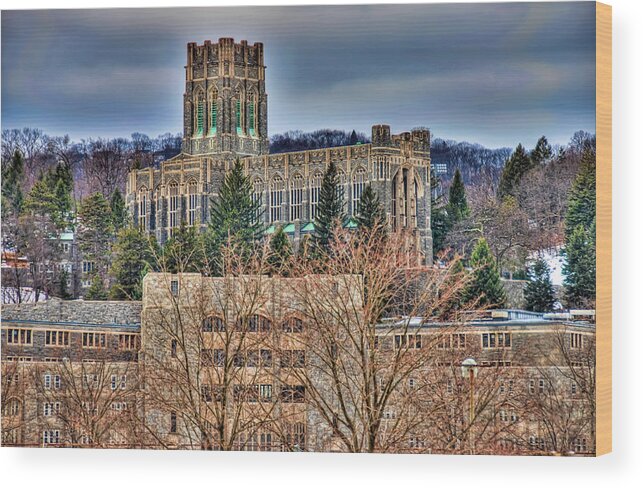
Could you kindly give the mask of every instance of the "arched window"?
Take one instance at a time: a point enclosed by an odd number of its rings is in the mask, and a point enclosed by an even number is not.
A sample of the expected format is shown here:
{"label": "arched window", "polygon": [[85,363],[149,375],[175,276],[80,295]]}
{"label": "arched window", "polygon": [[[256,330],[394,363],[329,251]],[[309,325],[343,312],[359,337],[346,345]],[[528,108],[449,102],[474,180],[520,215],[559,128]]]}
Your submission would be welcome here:
{"label": "arched window", "polygon": [[361,167],[355,171],[353,175],[352,190],[352,214],[355,215],[358,210],[360,199],[366,184],[366,170],[362,167]]}
{"label": "arched window", "polygon": [[211,316],[204,319],[202,324],[202,328],[203,332],[225,332],[226,328],[224,320],[220,317],[216,316]]}
{"label": "arched window", "polygon": [[12,399],[7,400],[4,406],[4,416],[16,416],[20,415],[21,407],[21,403],[19,399],[15,398],[10,398]]}
{"label": "arched window", "polygon": [[188,183],[188,223],[191,227],[197,223],[198,193],[197,192],[197,182],[193,180]]}
{"label": "arched window", "polygon": [[145,230],[147,229],[147,203],[148,191],[146,187],[139,188],[138,203],[138,224],[140,229]]}
{"label": "arched window", "polygon": [[168,190],[169,199],[168,204],[168,223],[170,237],[173,233],[173,229],[179,225],[179,187],[178,183],[174,182],[169,185]]}
{"label": "arched window", "polygon": [[259,222],[263,214],[264,208],[263,196],[264,190],[264,181],[260,178],[255,178],[253,182],[253,188],[252,199],[253,205],[256,209],[254,217],[254,223]]}
{"label": "arched window", "polygon": [[247,322],[248,332],[269,332],[271,329],[271,320],[264,316],[255,314],[249,317]]}
{"label": "arched window", "polygon": [[304,178],[300,174],[295,174],[292,178],[290,184],[290,221],[300,220],[302,217]]}
{"label": "arched window", "polygon": [[209,103],[209,134],[212,135],[216,134],[217,130],[217,124],[218,102],[218,93],[216,89],[210,92]]}
{"label": "arched window", "polygon": [[196,94],[195,99],[194,105],[195,109],[194,132],[194,136],[199,137],[203,135],[204,131],[205,100],[202,91],[199,90]]}
{"label": "arched window", "polygon": [[282,212],[281,212],[283,200],[284,183],[282,178],[277,174],[272,180],[270,190],[270,218],[271,222],[278,222],[282,220]]}
{"label": "arched window", "polygon": [[323,174],[320,172],[316,172],[311,180],[310,191],[310,220],[314,220],[316,216],[319,199],[320,192],[323,178]]}

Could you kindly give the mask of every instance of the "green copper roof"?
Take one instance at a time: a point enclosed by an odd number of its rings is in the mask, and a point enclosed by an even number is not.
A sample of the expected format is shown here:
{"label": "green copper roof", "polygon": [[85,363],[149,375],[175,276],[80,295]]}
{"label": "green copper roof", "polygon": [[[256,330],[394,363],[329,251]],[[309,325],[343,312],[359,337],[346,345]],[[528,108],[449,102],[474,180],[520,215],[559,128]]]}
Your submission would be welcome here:
{"label": "green copper roof", "polygon": [[310,222],[306,224],[301,228],[302,233],[303,232],[313,232],[315,229],[314,223],[312,222]]}
{"label": "green copper roof", "polygon": [[284,232],[287,233],[294,233],[295,231],[295,227],[293,223],[288,223],[283,229]]}
{"label": "green copper roof", "polygon": [[354,229],[352,228],[357,228],[358,225],[356,221],[351,217],[346,223],[344,226],[345,228]]}
{"label": "green copper roof", "polygon": [[275,231],[275,227],[276,226],[272,225],[265,230],[265,234],[273,234]]}

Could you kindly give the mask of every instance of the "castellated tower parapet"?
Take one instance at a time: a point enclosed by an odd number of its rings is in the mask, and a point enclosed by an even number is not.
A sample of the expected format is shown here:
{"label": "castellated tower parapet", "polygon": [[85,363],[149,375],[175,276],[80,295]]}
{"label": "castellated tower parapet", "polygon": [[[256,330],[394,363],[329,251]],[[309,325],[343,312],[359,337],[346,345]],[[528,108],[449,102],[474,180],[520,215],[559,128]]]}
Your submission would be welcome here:
{"label": "castellated tower parapet", "polygon": [[249,44],[245,39],[236,44],[232,38],[220,38],[216,43],[206,40],[202,45],[192,42],[187,45],[186,83],[184,97],[184,125],[183,152],[192,155],[202,155],[228,153],[241,156],[267,154],[269,149],[267,125],[267,95],[265,89],[264,49],[262,43]]}

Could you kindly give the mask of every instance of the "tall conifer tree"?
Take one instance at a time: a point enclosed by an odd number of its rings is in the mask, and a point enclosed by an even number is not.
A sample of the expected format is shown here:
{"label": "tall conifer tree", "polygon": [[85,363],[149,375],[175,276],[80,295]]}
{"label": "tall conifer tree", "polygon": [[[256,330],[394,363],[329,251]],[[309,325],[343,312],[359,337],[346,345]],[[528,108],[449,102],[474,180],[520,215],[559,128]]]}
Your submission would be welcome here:
{"label": "tall conifer tree", "polygon": [[339,177],[335,164],[331,161],[324,175],[320,191],[317,213],[314,224],[315,226],[314,237],[317,250],[323,252],[328,252],[331,243],[334,237],[334,232],[336,225],[343,225],[346,218],[344,210],[344,190],[340,183]]}
{"label": "tall conifer tree", "polygon": [[497,269],[495,260],[488,244],[484,238],[480,238],[473,250],[469,263],[472,269],[472,273],[471,280],[468,285],[465,292],[465,297],[467,301],[477,300],[480,305],[490,306],[501,308],[505,305],[506,299],[506,295]]}
{"label": "tall conifer tree", "polygon": [[528,270],[528,281],[523,291],[527,310],[539,312],[547,312],[551,311],[555,302],[555,294],[553,284],[551,280],[551,272],[547,263],[542,257],[539,257]]}
{"label": "tall conifer tree", "polygon": [[526,152],[522,144],[518,145],[505,164],[502,172],[498,189],[498,195],[501,199],[509,195],[514,196],[519,183],[522,178],[533,166],[532,160]]}
{"label": "tall conifer tree", "polygon": [[262,222],[263,208],[260,201],[253,200],[253,187],[251,182],[244,172],[242,163],[238,159],[226,175],[217,197],[211,198],[210,205],[211,216],[205,240],[208,260],[212,272],[217,273],[221,272],[219,260],[222,246],[229,242],[237,247],[241,253],[250,253],[256,241],[263,239],[264,226]]}
{"label": "tall conifer tree", "polygon": [[456,169],[452,183],[449,191],[448,212],[452,222],[453,223],[457,222],[469,216],[470,212],[466,197],[466,190],[461,175],[460,170]]}
{"label": "tall conifer tree", "polygon": [[372,229],[377,225],[383,229],[386,222],[384,210],[379,199],[379,197],[370,184],[364,188],[360,198],[355,219],[360,229]]}
{"label": "tall conifer tree", "polygon": [[110,272],[115,281],[110,290],[110,298],[117,300],[140,300],[142,296],[142,279],[149,270],[156,269],[156,257],[159,253],[154,237],[149,238],[138,228],[132,226],[121,229],[113,248],[113,261]]}

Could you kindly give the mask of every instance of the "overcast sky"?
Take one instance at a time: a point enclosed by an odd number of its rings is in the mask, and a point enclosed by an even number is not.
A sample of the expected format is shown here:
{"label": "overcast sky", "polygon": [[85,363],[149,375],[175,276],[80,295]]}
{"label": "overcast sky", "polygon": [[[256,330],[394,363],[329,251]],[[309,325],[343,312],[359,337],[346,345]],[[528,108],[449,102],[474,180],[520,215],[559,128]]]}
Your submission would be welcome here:
{"label": "overcast sky", "polygon": [[520,142],[532,147],[539,136],[547,135],[551,142],[566,143],[575,130],[595,131],[595,3],[576,3],[397,5],[359,6],[204,8],[2,11],[2,128],[38,127],[51,134],[69,134],[72,138],[125,136],[141,131],[153,137],[161,133],[182,131],[182,99],[187,42],[228,37],[264,43],[269,105],[269,134],[298,129],[307,131],[321,128],[354,129],[370,134],[371,124],[388,122],[395,133],[426,125],[438,137],[482,143],[490,147],[513,146]]}

